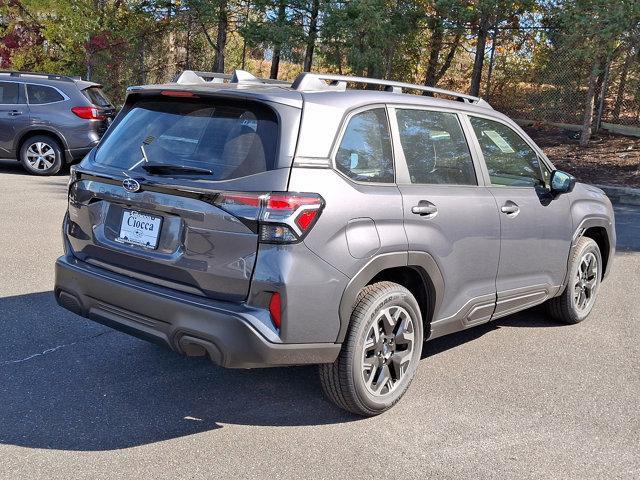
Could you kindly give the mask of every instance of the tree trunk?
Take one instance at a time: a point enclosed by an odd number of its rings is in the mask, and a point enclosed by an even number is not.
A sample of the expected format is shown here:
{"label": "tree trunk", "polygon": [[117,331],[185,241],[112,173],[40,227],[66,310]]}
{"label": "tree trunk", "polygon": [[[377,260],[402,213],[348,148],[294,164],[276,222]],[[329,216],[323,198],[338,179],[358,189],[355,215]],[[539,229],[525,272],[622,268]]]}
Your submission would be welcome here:
{"label": "tree trunk", "polygon": [[624,99],[625,92],[629,70],[634,57],[629,50],[625,59],[620,76],[620,79],[616,96],[616,99],[612,113],[614,122],[619,122],[621,109]]}
{"label": "tree trunk", "polygon": [[143,33],[140,37],[140,43],[138,43],[138,65],[140,68],[138,71],[138,85],[144,85],[147,81],[146,71],[144,66],[145,60],[145,56],[144,52],[145,48],[145,41],[144,41],[146,33]]}
{"label": "tree trunk", "polygon": [[440,69],[437,74],[435,84],[439,82],[446,73],[450,67],[452,63],[462,38],[462,33],[456,33],[455,37],[451,45],[443,63]]}
{"label": "tree trunk", "polygon": [[488,34],[488,28],[485,21],[483,19],[479,25],[477,31],[477,43],[472,74],[470,90],[470,94],[474,96],[479,96],[480,88],[481,83],[483,66],[485,54],[486,42]]}
{"label": "tree trunk", "polygon": [[280,59],[281,51],[281,47],[278,43],[274,48],[273,52],[271,65],[270,72],[270,79],[277,79],[278,75]]}
{"label": "tree trunk", "polygon": [[[437,79],[437,74],[438,62],[443,43],[444,31],[442,21],[439,17],[433,17],[429,19],[429,27],[432,32],[430,51],[427,66],[424,85],[429,86],[435,86]],[[423,92],[424,95],[430,95],[430,92]]]}
{"label": "tree trunk", "polygon": [[320,0],[313,0],[310,15],[309,32],[308,32],[306,48],[304,60],[303,71],[307,72],[311,71],[315,46],[318,30],[318,20]]}
{"label": "tree trunk", "polygon": [[190,14],[187,19],[186,43],[186,49],[185,47],[186,52],[185,67],[189,71],[191,68],[191,37],[192,21],[192,17]]}
{"label": "tree trunk", "polygon": [[227,38],[228,18],[227,6],[228,2],[227,0],[221,0],[219,8],[216,43],[215,50],[214,63],[213,68],[214,72],[224,73],[225,63],[225,50]]}
{"label": "tree trunk", "polygon": [[[270,74],[270,79],[277,79],[278,75],[280,59],[282,49],[282,45],[279,39],[274,46],[271,65]],[[282,0],[279,3],[277,19],[277,25],[281,27],[285,25],[284,24],[286,19],[286,2]]]}
{"label": "tree trunk", "polygon": [[[245,36],[243,34],[243,41],[242,56],[241,67],[244,71],[246,63],[247,45],[247,41]],[[246,3],[246,8],[244,18],[243,26],[247,26],[246,25],[249,19],[249,15],[251,6],[251,0],[247,0]]]}
{"label": "tree trunk", "polygon": [[602,81],[600,83],[600,77],[597,84],[597,88],[598,98],[597,102],[594,101],[594,105],[598,106],[596,119],[595,124],[595,130],[597,133],[600,129],[605,107],[605,103],[608,89],[609,78],[609,74],[611,62],[610,57],[608,57],[604,65]]}
{"label": "tree trunk", "polygon": [[601,97],[601,92],[604,81],[606,66],[608,59],[600,58],[598,65],[598,75],[596,80],[594,96],[594,107],[597,111],[600,101]]}
{"label": "tree trunk", "polygon": [[497,41],[498,29],[496,26],[493,31],[490,55],[489,68],[488,67],[487,81],[485,91],[485,96],[488,100],[490,94],[491,82],[494,68],[495,58],[495,54]]}
{"label": "tree trunk", "polygon": [[599,68],[599,62],[596,62],[593,67],[589,77],[587,94],[580,137],[580,147],[587,147],[592,132],[592,128],[594,108],[594,103],[596,86]]}

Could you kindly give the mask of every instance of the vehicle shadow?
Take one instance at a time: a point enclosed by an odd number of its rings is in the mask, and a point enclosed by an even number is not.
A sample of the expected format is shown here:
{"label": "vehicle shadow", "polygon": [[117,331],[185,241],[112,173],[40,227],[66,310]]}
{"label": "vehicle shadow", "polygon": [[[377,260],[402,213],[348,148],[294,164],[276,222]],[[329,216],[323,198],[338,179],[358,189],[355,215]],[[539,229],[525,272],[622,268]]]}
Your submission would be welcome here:
{"label": "vehicle shadow", "polygon": [[186,358],[73,315],[56,305],[51,291],[0,299],[0,323],[3,327],[0,351],[0,443],[36,448],[89,451],[119,449],[165,440],[220,428],[225,424],[285,426],[326,424],[352,421],[359,419],[336,408],[323,398],[315,367],[303,367],[250,370],[228,370],[217,367],[207,360]]}
{"label": "vehicle shadow", "polygon": [[563,325],[549,317],[543,306],[538,306],[525,311],[514,314],[452,334],[426,342],[423,347],[422,359],[428,358],[477,339],[491,332],[504,327],[539,328],[561,327]]}
{"label": "vehicle shadow", "polygon": [[[315,366],[246,370],[228,370],[217,367],[207,360],[186,358],[73,315],[55,304],[52,291],[0,298],[0,323],[3,327],[0,351],[0,443],[36,448],[88,451],[122,449],[221,428],[226,424],[273,426],[299,426],[347,422],[360,419],[338,409],[323,398]],[[534,310],[425,343],[423,358],[428,358],[477,338],[503,325],[537,327],[556,325]]]}
{"label": "vehicle shadow", "polygon": [[[30,174],[25,170],[20,162],[14,159],[0,159],[0,174],[9,174],[22,175],[26,176]],[[41,177],[44,178],[53,178],[65,176],[69,176],[69,165],[64,165],[59,172],[55,175],[51,177]],[[35,176],[33,177],[39,178]]]}

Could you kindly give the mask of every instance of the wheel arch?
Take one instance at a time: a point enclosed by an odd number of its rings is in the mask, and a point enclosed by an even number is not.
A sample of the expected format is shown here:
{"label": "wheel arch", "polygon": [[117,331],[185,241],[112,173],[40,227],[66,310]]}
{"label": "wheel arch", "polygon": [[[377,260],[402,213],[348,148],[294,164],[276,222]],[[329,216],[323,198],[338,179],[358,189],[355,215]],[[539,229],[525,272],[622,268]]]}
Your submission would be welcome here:
{"label": "wheel arch", "polygon": [[425,252],[410,251],[382,254],[371,259],[349,282],[343,294],[339,308],[340,328],[337,341],[342,342],[346,335],[354,305],[360,291],[367,285],[383,280],[390,281],[405,286],[416,298],[420,306],[424,325],[425,339],[430,334],[430,324],[441,303],[444,292],[444,279],[438,266],[432,256]]}
{"label": "wheel arch", "polygon": [[68,150],[68,146],[64,137],[61,133],[52,128],[39,126],[38,127],[21,132],[15,145],[15,151],[16,159],[20,161],[20,152],[24,143],[31,137],[41,135],[51,137],[59,143],[62,149],[63,163],[66,161],[66,151]]}
{"label": "wheel arch", "polygon": [[580,238],[584,236],[591,238],[598,244],[602,258],[603,264],[601,280],[605,279],[611,268],[613,256],[615,252],[615,244],[616,240],[614,227],[611,220],[607,216],[593,215],[582,219],[578,227],[574,233],[567,261],[567,272],[562,286],[558,291],[557,295],[561,294],[568,283],[569,279],[569,274],[570,260]]}
{"label": "wheel arch", "polygon": [[608,271],[610,256],[610,242],[606,228],[602,226],[591,226],[584,231],[581,236],[593,239],[599,247],[603,263],[601,279],[603,279]]}

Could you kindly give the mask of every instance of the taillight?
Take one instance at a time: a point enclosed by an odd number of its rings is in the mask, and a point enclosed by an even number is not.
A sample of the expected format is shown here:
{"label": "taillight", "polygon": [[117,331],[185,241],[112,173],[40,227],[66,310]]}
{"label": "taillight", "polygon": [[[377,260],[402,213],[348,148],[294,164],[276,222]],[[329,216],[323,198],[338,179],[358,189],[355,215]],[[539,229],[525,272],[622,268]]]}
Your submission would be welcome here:
{"label": "taillight", "polygon": [[312,193],[256,193],[227,192],[217,194],[214,201],[215,205],[250,224],[254,224],[259,235],[260,243],[295,243],[303,239],[316,223],[324,206],[324,201],[320,195]]}
{"label": "taillight", "polygon": [[105,120],[106,117],[98,108],[89,106],[82,106],[78,107],[74,107],[70,110],[77,116],[83,119],[96,120]]}
{"label": "taillight", "polygon": [[272,294],[269,304],[269,310],[272,322],[277,329],[280,329],[281,325],[281,298],[280,293],[276,292]]}

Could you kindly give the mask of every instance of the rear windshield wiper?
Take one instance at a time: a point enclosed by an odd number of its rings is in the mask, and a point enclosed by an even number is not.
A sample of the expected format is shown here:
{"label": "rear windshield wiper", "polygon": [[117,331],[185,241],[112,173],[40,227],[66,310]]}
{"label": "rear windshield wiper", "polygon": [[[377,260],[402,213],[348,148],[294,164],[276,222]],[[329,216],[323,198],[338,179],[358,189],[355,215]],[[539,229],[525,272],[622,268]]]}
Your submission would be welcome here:
{"label": "rear windshield wiper", "polygon": [[139,165],[145,170],[150,173],[162,175],[181,174],[187,175],[192,174],[209,175],[213,175],[213,171],[208,169],[184,165],[175,165],[159,163],[147,162]]}

